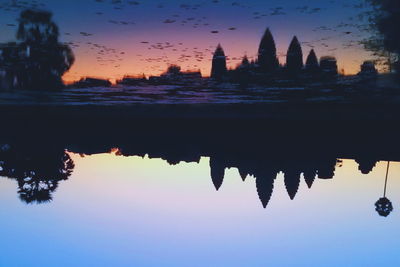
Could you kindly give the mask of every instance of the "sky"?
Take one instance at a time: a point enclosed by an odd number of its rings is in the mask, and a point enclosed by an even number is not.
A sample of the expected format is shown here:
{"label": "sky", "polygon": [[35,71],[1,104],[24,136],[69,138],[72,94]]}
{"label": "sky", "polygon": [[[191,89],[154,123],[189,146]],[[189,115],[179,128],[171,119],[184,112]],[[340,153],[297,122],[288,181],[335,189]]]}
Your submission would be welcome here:
{"label": "sky", "polygon": [[77,61],[63,79],[67,82],[77,80],[85,76],[108,78],[114,81],[126,75],[157,75],[165,71],[169,64],[178,64],[185,70],[201,70],[203,76],[210,76],[212,54],[218,44],[222,45],[228,58],[228,67],[235,67],[245,54],[253,60],[256,56],[260,40],[267,27],[271,29],[276,43],[280,62],[284,63],[287,49],[292,38],[296,35],[302,44],[304,59],[313,47],[318,56],[330,55],[337,57],[339,68],[347,74],[358,73],[360,64],[371,57],[357,42],[367,33],[360,31],[358,15],[367,9],[362,0],[331,0],[327,1],[313,0],[255,0],[251,1],[235,0],[203,0],[195,1],[173,0],[70,0],[8,1],[0,0],[0,42],[14,41],[18,15],[21,10],[32,5],[53,12],[53,18],[60,28],[60,41],[68,43],[73,49]]}
{"label": "sky", "polygon": [[74,172],[68,180],[61,181],[52,202],[44,204],[25,205],[18,197],[16,181],[0,177],[0,217],[6,219],[0,220],[1,249],[0,266],[14,267],[27,266],[108,266],[312,266],[400,266],[400,256],[398,252],[400,236],[398,229],[400,194],[399,163],[391,163],[388,184],[388,195],[394,206],[393,212],[386,218],[378,216],[373,205],[382,195],[387,162],[379,162],[370,174],[364,176],[358,169],[358,164],[352,160],[344,160],[342,167],[336,168],[334,179],[316,179],[312,188],[308,188],[302,179],[297,197],[292,201],[287,194],[282,173],[276,178],[272,198],[267,208],[263,209],[258,197],[254,178],[249,177],[243,182],[236,168],[227,169],[222,187],[216,191],[210,177],[209,158],[202,158],[199,163],[182,163],[173,167],[163,160],[135,157],[126,157],[104,154],[83,157],[77,154],[70,154],[75,163]]}

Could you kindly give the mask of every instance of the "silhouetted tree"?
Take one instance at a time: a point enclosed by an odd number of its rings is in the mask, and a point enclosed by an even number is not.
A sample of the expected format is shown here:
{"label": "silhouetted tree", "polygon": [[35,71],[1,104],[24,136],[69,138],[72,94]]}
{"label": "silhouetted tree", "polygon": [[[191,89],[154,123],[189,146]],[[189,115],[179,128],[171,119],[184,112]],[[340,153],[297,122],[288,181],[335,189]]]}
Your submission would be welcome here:
{"label": "silhouetted tree", "polygon": [[62,78],[63,74],[68,71],[74,62],[74,54],[69,46],[58,42],[59,32],[57,25],[52,20],[52,15],[49,11],[31,10],[26,10],[20,13],[18,32],[17,30],[17,38],[20,42],[18,49],[19,51],[19,58],[17,63],[9,63],[14,64],[10,69],[14,72],[20,87],[27,89],[55,89],[63,87]]}
{"label": "silhouetted tree", "polygon": [[181,73],[181,67],[177,65],[170,65],[167,70],[167,74],[177,75]]}
{"label": "silhouetted tree", "polygon": [[400,48],[400,28],[396,25],[400,25],[400,2],[397,0],[365,0],[373,6],[375,12],[370,12],[370,28],[373,34],[372,37],[363,42],[365,47],[379,57],[384,57],[388,58],[388,64],[391,70],[393,65],[399,72],[400,62],[399,64]]}
{"label": "silhouetted tree", "polygon": [[25,72],[25,67],[22,63],[20,59],[20,45],[14,42],[10,42],[1,46],[1,54],[0,67],[5,70],[5,72],[1,86],[7,89],[13,88],[15,84],[15,78],[21,73]]}
{"label": "silhouetted tree", "polygon": [[59,31],[58,27],[52,20],[52,15],[49,11],[33,10],[26,10],[21,12],[19,20],[19,24],[17,34],[17,39],[25,43],[30,45],[41,44],[58,43]]}
{"label": "silhouetted tree", "polygon": [[248,59],[247,55],[245,55],[242,60],[240,67],[244,67],[242,68],[249,67],[250,65],[250,61]]}
{"label": "silhouetted tree", "polygon": [[356,161],[359,165],[358,169],[360,170],[362,174],[369,174],[373,169],[376,166],[377,160],[369,158],[358,158],[360,159],[356,159]]}
{"label": "silhouetted tree", "polygon": [[295,74],[300,72],[303,68],[304,67],[303,62],[303,55],[301,46],[296,36],[294,36],[291,42],[287,52],[287,61],[286,66],[288,71],[291,73]]}
{"label": "silhouetted tree", "polygon": [[213,56],[212,64],[211,77],[212,78],[218,81],[220,81],[226,76],[227,72],[226,56],[222,47],[219,43],[218,45]]}
{"label": "silhouetted tree", "polygon": [[267,72],[272,72],[278,69],[279,67],[279,62],[277,57],[275,41],[269,28],[267,28],[261,41],[258,52],[258,62],[257,62],[261,70]]}

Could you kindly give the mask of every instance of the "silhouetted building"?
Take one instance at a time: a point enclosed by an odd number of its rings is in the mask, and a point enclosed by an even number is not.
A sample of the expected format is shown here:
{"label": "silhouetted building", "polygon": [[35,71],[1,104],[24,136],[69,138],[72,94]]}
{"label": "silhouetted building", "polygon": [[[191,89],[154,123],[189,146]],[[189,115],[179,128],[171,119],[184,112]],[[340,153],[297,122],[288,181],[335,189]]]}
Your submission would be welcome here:
{"label": "silhouetted building", "polygon": [[151,84],[160,85],[191,85],[198,84],[202,82],[202,76],[200,70],[196,71],[189,71],[183,72],[181,71],[181,67],[177,65],[170,65],[167,70],[166,72],[159,76],[152,76],[148,79]]}
{"label": "silhouetted building", "polygon": [[271,198],[273,191],[275,178],[276,180],[277,173],[271,170],[264,170],[258,173],[257,172],[256,183],[256,187],[259,198],[264,208],[266,208]]}
{"label": "silhouetted building", "polygon": [[256,68],[254,63],[250,62],[247,56],[244,56],[241,63],[238,66],[233,72],[234,72],[231,78],[231,80],[240,84],[241,85],[247,85],[251,82],[255,82],[254,81],[256,70]]}
{"label": "silhouetted building", "polygon": [[218,158],[214,157],[210,157],[210,163],[211,175],[212,181],[217,191],[218,190],[219,190],[222,185],[224,179],[225,173],[225,167],[222,161]]}
{"label": "silhouetted building", "polygon": [[304,179],[309,189],[310,188],[311,188],[315,180],[316,176],[317,175],[316,170],[308,168],[303,172],[304,178]]}
{"label": "silhouetted building", "polygon": [[364,61],[362,65],[360,66],[361,70],[358,74],[362,79],[372,79],[377,78],[378,72],[373,61]]}
{"label": "silhouetted building", "polygon": [[319,64],[318,59],[314,50],[315,49],[312,49],[309,54],[306,60],[306,61],[305,69],[308,71],[314,72],[319,70],[320,68]]}
{"label": "silhouetted building", "polygon": [[262,71],[267,72],[273,72],[279,68],[279,62],[277,56],[275,41],[269,28],[267,28],[261,41],[259,46],[257,63]]}
{"label": "silhouetted building", "polygon": [[220,81],[226,76],[227,72],[227,68],[225,52],[224,51],[220,44],[218,44],[218,45],[213,56],[212,64],[211,77],[213,79]]}
{"label": "silhouetted building", "polygon": [[322,74],[324,77],[325,78],[337,78],[338,73],[338,69],[337,62],[336,58],[331,56],[325,56],[320,58],[320,66]]}
{"label": "silhouetted building", "polygon": [[317,167],[318,171],[318,178],[321,179],[331,179],[333,178],[335,174],[335,170],[337,162],[337,159],[333,158],[329,159],[329,158],[325,159],[321,159],[318,163]]}
{"label": "silhouetted building", "polygon": [[301,172],[299,170],[289,169],[291,170],[286,170],[285,173],[284,178],[285,186],[289,195],[290,199],[293,200],[297,194],[300,183],[300,176]]}
{"label": "silhouetted building", "polygon": [[148,81],[144,74],[142,75],[144,76],[126,76],[122,78],[123,79],[117,81],[117,84],[126,85],[132,85],[132,86],[136,85],[140,85],[147,82]]}
{"label": "silhouetted building", "polygon": [[296,36],[294,36],[291,42],[287,52],[287,58],[286,67],[289,73],[293,74],[297,74],[300,73],[304,66],[303,63],[303,55],[301,46]]}
{"label": "silhouetted building", "polygon": [[110,87],[112,84],[109,80],[96,78],[86,77],[87,78],[83,78],[79,81],[73,84],[72,87],[81,88],[101,87]]}
{"label": "silhouetted building", "polygon": [[248,172],[241,168],[238,168],[239,173],[241,178],[242,178],[242,179],[244,182],[249,174]]}

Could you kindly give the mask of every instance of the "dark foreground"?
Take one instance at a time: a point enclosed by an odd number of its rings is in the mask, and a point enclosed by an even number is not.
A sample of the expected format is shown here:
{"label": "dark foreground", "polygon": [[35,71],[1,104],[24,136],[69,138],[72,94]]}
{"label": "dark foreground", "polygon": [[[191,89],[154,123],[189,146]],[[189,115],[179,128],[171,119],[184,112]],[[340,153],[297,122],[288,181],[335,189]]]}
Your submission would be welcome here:
{"label": "dark foreground", "polygon": [[400,116],[400,106],[393,104],[294,104],[226,104],[170,105],[75,106],[0,106],[1,121],[3,126],[0,132],[0,143],[30,147],[34,150],[56,147],[74,152],[88,154],[107,152],[114,148],[119,148],[124,155],[146,155],[160,157],[172,162],[197,160],[202,156],[215,156],[232,163],[243,160],[264,162],[268,158],[299,161],[329,158],[334,160],[340,158],[377,160],[400,160],[399,120]]}

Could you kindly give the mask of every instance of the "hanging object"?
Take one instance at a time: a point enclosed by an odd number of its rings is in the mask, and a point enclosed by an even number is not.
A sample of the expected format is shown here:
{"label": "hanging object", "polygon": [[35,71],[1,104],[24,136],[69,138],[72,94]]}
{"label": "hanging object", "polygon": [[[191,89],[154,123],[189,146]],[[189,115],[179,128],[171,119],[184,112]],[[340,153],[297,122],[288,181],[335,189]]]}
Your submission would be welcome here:
{"label": "hanging object", "polygon": [[387,165],[386,175],[384,187],[384,196],[378,200],[375,204],[376,210],[380,216],[387,217],[393,210],[393,206],[391,201],[386,197],[386,193],[388,177],[390,162],[390,160]]}

